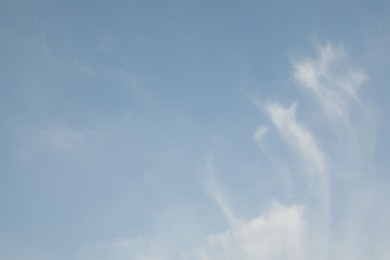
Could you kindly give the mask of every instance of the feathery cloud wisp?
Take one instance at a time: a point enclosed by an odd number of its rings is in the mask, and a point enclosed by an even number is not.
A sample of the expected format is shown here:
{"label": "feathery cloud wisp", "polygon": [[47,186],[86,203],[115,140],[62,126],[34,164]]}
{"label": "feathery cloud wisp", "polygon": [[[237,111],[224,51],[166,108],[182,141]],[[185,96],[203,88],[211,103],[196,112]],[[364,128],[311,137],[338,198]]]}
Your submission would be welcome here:
{"label": "feathery cloud wisp", "polygon": [[357,91],[367,78],[366,74],[359,70],[351,68],[345,65],[347,56],[345,50],[341,47],[334,47],[334,45],[328,42],[327,44],[318,47],[317,53],[318,55],[317,59],[305,58],[299,61],[293,62],[294,72],[294,76],[302,87],[311,91],[325,110],[330,119],[349,120],[347,106],[350,99],[359,100]]}
{"label": "feathery cloud wisp", "polygon": [[297,150],[301,154],[304,161],[309,170],[309,173],[320,175],[324,175],[326,170],[325,156],[319,148],[312,134],[301,124],[296,119],[295,115],[297,104],[292,104],[289,108],[285,108],[277,103],[269,103],[266,108],[267,111],[273,123],[274,123],[285,142]]}

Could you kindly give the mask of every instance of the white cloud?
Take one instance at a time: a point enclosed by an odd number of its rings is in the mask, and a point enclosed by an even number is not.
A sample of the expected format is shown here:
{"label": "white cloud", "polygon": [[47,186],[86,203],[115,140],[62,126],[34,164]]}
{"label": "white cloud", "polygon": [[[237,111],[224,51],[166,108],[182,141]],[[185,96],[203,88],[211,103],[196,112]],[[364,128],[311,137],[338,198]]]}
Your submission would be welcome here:
{"label": "white cloud", "polygon": [[326,168],[325,157],[323,153],[319,148],[312,134],[301,124],[295,119],[296,104],[292,104],[289,108],[286,108],[277,103],[270,103],[265,107],[268,114],[286,143],[293,147],[301,154],[309,173],[320,175],[324,175],[326,172]]}
{"label": "white cloud", "polygon": [[[214,201],[222,211],[229,225],[228,229],[221,233],[213,234],[208,236],[206,245],[202,246],[190,259],[214,260],[224,259],[228,260],[249,259],[247,260],[267,259],[274,260],[281,259],[305,259],[306,231],[306,221],[304,217],[304,207],[299,205],[284,206],[277,202],[274,202],[271,208],[261,216],[252,219],[248,221],[241,219],[231,207],[228,202],[227,193],[216,179],[213,161],[210,158],[207,162],[208,179],[206,184],[210,195]],[[260,126],[255,134],[255,138],[263,138],[263,136],[269,129],[264,126]]]}
{"label": "white cloud", "polygon": [[260,259],[275,260],[280,259],[301,260],[305,259],[305,241],[306,237],[305,228],[304,209],[302,206],[294,205],[287,207],[275,202],[270,210],[263,215],[241,224],[222,233],[209,236],[207,245],[197,251],[201,260],[218,260],[222,259],[231,260],[239,260],[243,259],[250,260],[256,260]]}
{"label": "white cloud", "polygon": [[213,161],[210,159],[208,159],[207,164],[207,172],[208,176],[207,177],[206,184],[208,191],[209,194],[213,200],[222,211],[229,225],[233,226],[237,225],[239,221],[236,217],[233,212],[230,208],[227,201],[226,195],[224,195],[223,190],[220,184],[216,180],[215,172],[214,167]]}
{"label": "white cloud", "polygon": [[336,47],[330,43],[318,47],[317,51],[318,59],[305,58],[294,62],[294,76],[302,87],[311,91],[325,110],[329,118],[341,120],[349,120],[347,108],[349,100],[358,100],[357,91],[367,78],[365,73],[356,69],[350,69],[350,66],[346,66],[346,51],[341,47]]}

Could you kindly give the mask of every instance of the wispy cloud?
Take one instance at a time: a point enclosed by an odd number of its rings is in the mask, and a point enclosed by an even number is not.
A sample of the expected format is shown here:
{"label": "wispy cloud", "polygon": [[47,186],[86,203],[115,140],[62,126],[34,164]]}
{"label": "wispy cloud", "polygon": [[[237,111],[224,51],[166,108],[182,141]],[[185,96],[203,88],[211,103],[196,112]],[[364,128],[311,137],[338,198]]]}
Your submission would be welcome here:
{"label": "wispy cloud", "polygon": [[218,206],[222,211],[229,225],[233,226],[237,226],[239,223],[239,221],[230,208],[228,204],[227,199],[223,192],[222,188],[220,184],[216,179],[214,165],[213,161],[210,157],[207,161],[207,177],[206,184],[208,191],[208,192],[213,200]]}
{"label": "wispy cloud", "polygon": [[[375,239],[382,238],[389,234],[373,235],[369,232],[366,222],[379,219],[378,214],[389,216],[388,209],[381,207],[375,200],[387,192],[378,193],[360,178],[375,183],[369,172],[365,172],[365,168],[359,168],[361,157],[354,149],[361,151],[372,147],[362,139],[363,133],[374,133],[360,130],[358,126],[362,125],[371,113],[359,95],[359,89],[367,77],[364,72],[350,68],[345,50],[329,43],[318,47],[317,58],[304,58],[293,63],[295,77],[302,88],[315,95],[317,104],[323,109],[317,110],[313,109],[317,119],[325,125],[334,126],[323,130],[344,132],[341,139],[337,134],[318,133],[310,126],[314,123],[307,118],[299,118],[298,103],[293,101],[288,107],[276,101],[258,105],[270,119],[272,126],[259,125],[252,136],[275,167],[292,166],[288,170],[293,172],[290,177],[290,182],[297,184],[292,191],[294,195],[289,203],[285,203],[281,192],[276,191],[270,199],[272,205],[261,212],[245,218],[236,209],[228,189],[223,188],[223,173],[217,174],[215,162],[210,157],[206,162],[206,173],[205,184],[209,197],[223,214],[226,225],[222,231],[209,232],[201,242],[197,241],[183,251],[171,241],[180,241],[180,234],[153,237],[141,241],[135,239],[112,240],[108,244],[97,247],[108,252],[117,252],[109,259],[183,259],[187,260],[198,259],[206,260],[267,259],[271,260],[286,259],[296,260],[309,259],[366,259],[376,255],[380,259],[386,259],[388,252],[382,245],[379,252],[371,252],[375,246]],[[284,157],[279,148],[272,148],[272,155],[268,150],[268,135],[275,129],[282,141],[297,157]],[[345,169],[357,169],[362,173],[359,178],[349,175]],[[294,158],[300,158],[299,168],[295,167]],[[361,111],[365,111],[359,118],[353,115]],[[256,208],[264,210],[264,205],[252,205]],[[370,212],[375,204],[375,217]],[[338,150],[333,148],[345,146],[349,148]]]}
{"label": "wispy cloud", "polygon": [[349,120],[348,112],[347,110],[350,99],[359,100],[357,91],[366,80],[367,76],[363,71],[356,69],[352,69],[347,63],[347,55],[345,51],[341,46],[336,47],[330,41],[324,45],[317,46],[317,58],[304,58],[293,62],[294,72],[294,76],[302,87],[313,93],[326,112],[328,117],[334,120]]}
{"label": "wispy cloud", "polygon": [[[371,118],[372,113],[359,94],[359,90],[368,77],[363,71],[353,68],[349,63],[346,52],[342,47],[327,43],[317,47],[317,57],[313,58],[305,57],[293,63],[295,77],[302,89],[314,95],[317,103],[322,110],[315,110],[316,120],[321,120],[322,124],[329,133],[308,131],[313,121],[297,119],[297,102],[287,107],[275,102],[271,102],[260,106],[267,114],[278,131],[283,141],[301,155],[303,162],[301,170],[317,174],[308,175],[306,185],[308,189],[305,193],[296,193],[305,197],[308,219],[308,233],[307,254],[317,259],[328,259],[333,257],[347,259],[363,259],[367,254],[367,248],[363,249],[361,234],[368,231],[363,224],[369,217],[368,209],[363,209],[355,200],[359,197],[372,198],[373,192],[368,190],[365,184],[356,185],[356,172],[369,181],[372,173],[362,166],[372,157],[366,156],[373,148],[372,142],[374,134]],[[348,226],[352,224],[354,228],[338,230],[336,228],[341,222]],[[327,145],[323,146],[318,143],[320,136]],[[257,130],[254,135],[263,137],[262,132]],[[340,207],[348,207],[344,212],[340,212]],[[340,196],[347,197],[341,201],[336,200]],[[359,253],[351,254],[351,248]],[[336,218],[340,223],[331,222]],[[292,182],[303,182],[297,179]],[[259,145],[264,150],[263,143]],[[338,187],[333,187],[336,182]],[[286,157],[286,161],[292,160]],[[335,237],[339,238],[336,243]]]}
{"label": "wispy cloud", "polygon": [[254,140],[260,144],[262,143],[263,139],[269,130],[269,127],[263,125],[259,125],[261,126],[258,126],[253,136]]}
{"label": "wispy cloud", "polygon": [[299,152],[307,167],[309,173],[313,174],[322,175],[326,174],[326,168],[325,157],[323,153],[319,148],[316,141],[311,133],[301,124],[297,121],[295,116],[297,105],[293,104],[288,108],[286,108],[277,103],[270,103],[266,106],[266,110],[272,121],[275,125],[285,142],[291,146]]}
{"label": "wispy cloud", "polygon": [[339,151],[328,151],[329,157],[333,157],[333,161],[337,163],[339,166],[346,167],[345,171],[354,176],[359,173],[362,162],[368,161],[364,159],[372,156],[375,144],[374,116],[370,108],[359,95],[359,90],[368,79],[368,77],[364,71],[354,67],[349,59],[346,51],[341,45],[337,45],[327,42],[326,44],[317,46],[316,51],[317,56],[313,58],[307,57],[293,60],[294,76],[302,89],[315,97],[318,105],[323,109],[324,115],[318,111],[318,116],[324,123],[323,125],[332,129],[333,139],[330,143]]}
{"label": "wispy cloud", "polygon": [[198,251],[200,259],[208,260],[231,259],[246,259],[250,260],[265,259],[283,259],[300,260],[305,259],[305,241],[306,237],[305,230],[304,207],[298,205],[284,206],[274,201],[273,206],[264,214],[240,225],[227,230],[227,231],[209,236],[207,245]]}

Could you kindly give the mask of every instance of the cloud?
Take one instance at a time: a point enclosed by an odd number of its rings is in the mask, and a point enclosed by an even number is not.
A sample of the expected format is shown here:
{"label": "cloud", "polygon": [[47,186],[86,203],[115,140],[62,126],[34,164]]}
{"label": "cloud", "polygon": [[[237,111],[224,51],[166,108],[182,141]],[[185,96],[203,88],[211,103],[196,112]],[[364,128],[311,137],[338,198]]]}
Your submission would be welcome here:
{"label": "cloud", "polygon": [[[354,149],[363,150],[368,149],[368,143],[361,138],[365,132],[359,128],[366,120],[369,110],[359,96],[359,89],[368,76],[356,69],[350,69],[344,49],[328,43],[318,48],[316,59],[306,58],[293,63],[295,77],[302,88],[315,95],[317,104],[323,109],[314,111],[317,120],[336,127],[323,129],[321,133],[311,130],[311,119],[299,120],[297,114],[298,105],[294,101],[289,107],[276,102],[269,102],[261,106],[273,124],[272,128],[264,125],[258,126],[252,137],[275,166],[292,171],[288,181],[295,185],[289,203],[283,202],[282,187],[274,192],[272,206],[259,215],[258,211],[249,217],[243,219],[230,198],[231,194],[222,186],[223,175],[217,176],[212,158],[207,160],[205,185],[211,199],[222,212],[227,225],[219,231],[210,231],[199,240],[189,240],[185,248],[178,245],[183,234],[190,236],[193,231],[186,227],[174,234],[153,234],[148,238],[136,238],[114,239],[110,241],[90,246],[85,250],[87,257],[82,259],[125,259],[148,260],[154,259],[209,260],[253,260],[264,259],[269,260],[288,259],[292,260],[317,259],[368,259],[376,255],[378,259],[386,259],[388,252],[383,242],[376,246],[376,242],[387,237],[388,231],[383,231],[383,235],[374,234],[370,228],[375,219],[383,221],[381,215],[388,216],[388,210],[374,200],[381,197],[361,179],[345,178],[348,174],[345,170],[350,168],[359,169],[366,180],[375,183],[369,172],[359,167],[361,158]],[[264,140],[273,128],[277,131],[282,140],[302,161],[300,170],[289,166],[295,163],[289,158],[283,158],[283,152],[273,147],[271,153],[267,151]],[[327,130],[344,132],[338,140],[335,135],[323,133]],[[367,111],[359,117],[351,116],[361,111]],[[338,151],[329,147],[348,147]],[[59,131],[67,138],[73,136]],[[257,209],[263,205],[251,205]],[[378,252],[373,252],[374,248],[380,248]],[[309,173],[301,176],[301,171]],[[178,225],[174,222],[172,228]],[[375,214],[370,212],[375,209]]]}
{"label": "cloud", "polygon": [[347,108],[348,108],[348,103],[351,99],[356,101],[359,100],[357,91],[366,80],[367,78],[365,73],[357,69],[351,69],[347,62],[347,55],[343,47],[336,47],[330,41],[324,45],[317,46],[317,59],[305,58],[293,62],[294,72],[294,76],[302,87],[312,92],[326,112],[328,117],[334,120],[349,120]]}
{"label": "cloud", "polygon": [[102,33],[96,38],[97,48],[99,50],[102,52],[107,53],[111,53],[117,51],[121,46],[121,40],[115,35],[111,33],[105,32],[103,33]]}
{"label": "cloud", "polygon": [[78,128],[63,122],[50,122],[42,126],[33,126],[15,125],[14,129],[18,137],[17,153],[15,156],[25,162],[29,161],[32,163],[40,158],[51,159],[52,161],[55,157],[61,161],[67,161],[68,166],[76,162],[87,162],[91,152],[96,151],[97,141],[104,138],[104,133],[98,129],[94,128]]}
{"label": "cloud", "polygon": [[265,136],[269,130],[269,127],[263,125],[259,125],[261,126],[258,126],[253,136],[253,137],[255,140],[256,141],[260,144],[262,141],[262,140]]}
{"label": "cloud", "polygon": [[[289,106],[284,106],[277,102],[269,102],[258,106],[265,111],[280,135],[282,141],[299,154],[302,161],[302,170],[312,174],[306,175],[306,181],[299,177],[301,173],[297,172],[293,175],[292,182],[305,191],[295,190],[295,199],[303,200],[307,214],[307,234],[309,238],[306,245],[306,254],[315,259],[328,259],[332,257],[346,259],[358,259],[367,254],[366,248],[356,245],[361,245],[365,239],[360,239],[358,234],[365,234],[369,232],[368,225],[362,224],[360,220],[368,220],[370,214],[368,210],[362,210],[356,200],[367,187],[363,184],[356,186],[357,177],[372,181],[372,173],[364,167],[372,157],[368,156],[374,148],[373,142],[375,135],[372,120],[372,112],[359,95],[359,90],[368,77],[363,71],[353,68],[349,63],[345,50],[330,43],[317,47],[317,58],[305,57],[298,61],[293,61],[294,76],[302,89],[315,96],[315,105],[319,105],[320,111],[313,109],[312,112],[321,123],[323,127],[320,132],[309,131],[309,126],[314,123],[308,116],[306,120],[297,120],[297,113],[298,104],[294,102]],[[263,139],[269,128],[259,127],[254,134],[254,138],[265,153],[273,161],[264,146]],[[355,224],[352,229],[339,229],[335,228],[343,223],[347,226]],[[284,158],[285,165],[293,165],[291,158]],[[349,253],[352,247],[356,251],[358,247],[360,252],[354,254]],[[373,192],[369,191],[367,196],[373,196]],[[333,223],[335,218],[341,223]],[[321,145],[317,142],[321,138]],[[338,200],[341,195],[344,199]]]}
{"label": "cloud", "polygon": [[208,176],[207,177],[206,184],[208,191],[209,194],[213,200],[222,211],[229,225],[233,226],[237,225],[239,221],[236,217],[232,210],[230,208],[227,201],[226,195],[224,195],[222,187],[216,179],[213,160],[209,158],[207,162],[207,172]]}
{"label": "cloud", "polygon": [[317,112],[317,118],[321,118],[324,127],[332,131],[327,132],[332,139],[326,142],[332,144],[332,151],[328,151],[329,157],[332,157],[334,164],[344,168],[343,176],[361,174],[362,165],[368,162],[367,158],[373,158],[374,154],[376,138],[375,129],[375,117],[371,109],[361,97],[359,92],[363,85],[369,78],[363,70],[356,68],[352,65],[345,49],[341,46],[327,42],[326,44],[317,46],[316,53],[316,58],[304,57],[293,61],[294,76],[301,88],[315,97],[316,102],[322,109],[322,113]]}
{"label": "cloud", "polygon": [[234,260],[244,259],[248,260],[269,259],[283,259],[300,260],[305,259],[305,242],[306,238],[304,212],[304,207],[299,205],[285,206],[275,202],[270,210],[261,216],[239,225],[224,232],[217,234],[209,235],[207,245],[198,250],[199,258],[203,260],[221,260],[219,259]]}
{"label": "cloud", "polygon": [[[271,208],[262,215],[254,218],[247,221],[240,218],[236,212],[229,205],[226,192],[216,178],[214,166],[212,159],[207,160],[208,172],[207,186],[209,194],[222,211],[229,225],[228,229],[221,233],[212,234],[208,236],[206,244],[198,249],[193,257],[194,259],[211,260],[217,260],[222,259],[231,260],[246,259],[250,260],[261,259],[305,259],[306,222],[304,216],[304,207],[300,205],[285,206],[274,200]],[[261,139],[268,130],[266,126],[260,126],[255,133],[255,138]]]}
{"label": "cloud", "polygon": [[277,103],[269,103],[266,107],[266,111],[279,132],[286,143],[298,151],[301,155],[309,171],[307,172],[318,175],[324,175],[326,172],[326,168],[325,157],[323,153],[319,148],[312,134],[301,124],[296,119],[295,114],[297,105],[293,104],[288,108],[286,108]]}

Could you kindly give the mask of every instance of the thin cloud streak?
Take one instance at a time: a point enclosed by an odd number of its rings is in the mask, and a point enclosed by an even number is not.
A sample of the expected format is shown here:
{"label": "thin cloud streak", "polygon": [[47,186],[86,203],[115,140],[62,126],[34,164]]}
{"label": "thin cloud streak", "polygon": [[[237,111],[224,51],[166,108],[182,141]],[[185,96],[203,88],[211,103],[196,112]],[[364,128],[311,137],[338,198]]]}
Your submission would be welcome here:
{"label": "thin cloud streak", "polygon": [[267,112],[272,121],[275,125],[285,142],[300,152],[307,167],[309,173],[320,176],[326,174],[326,166],[325,157],[322,151],[318,147],[317,143],[312,134],[301,124],[297,121],[295,116],[297,105],[293,104],[288,108],[286,108],[277,103],[269,103],[266,107]]}
{"label": "thin cloud streak", "polygon": [[217,180],[216,179],[214,165],[213,161],[209,158],[207,162],[207,176],[206,185],[209,194],[213,200],[222,211],[226,219],[230,226],[237,226],[239,223],[239,221],[232,211],[228,205],[226,196],[223,194],[221,186]]}

